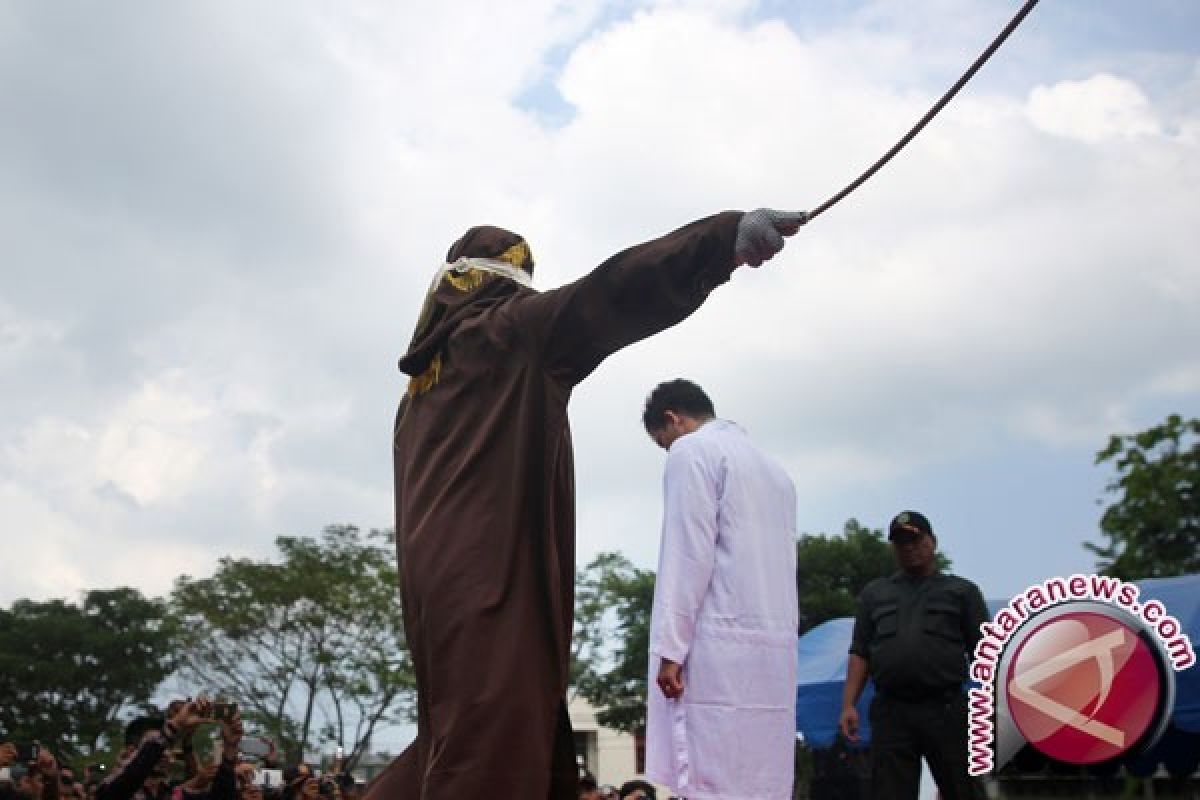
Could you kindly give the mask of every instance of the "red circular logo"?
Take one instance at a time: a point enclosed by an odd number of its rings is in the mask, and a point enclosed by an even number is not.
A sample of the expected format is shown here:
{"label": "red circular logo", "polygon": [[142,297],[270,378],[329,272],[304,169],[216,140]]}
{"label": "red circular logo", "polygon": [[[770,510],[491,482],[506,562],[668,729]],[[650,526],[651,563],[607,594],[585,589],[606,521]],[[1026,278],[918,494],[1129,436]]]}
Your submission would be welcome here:
{"label": "red circular logo", "polygon": [[1136,745],[1158,716],[1162,684],[1159,661],[1139,633],[1117,618],[1093,610],[1065,613],[1040,624],[1020,645],[1009,665],[1005,682],[1010,717],[1026,740],[1047,756],[1071,764],[1092,764],[1118,757]]}

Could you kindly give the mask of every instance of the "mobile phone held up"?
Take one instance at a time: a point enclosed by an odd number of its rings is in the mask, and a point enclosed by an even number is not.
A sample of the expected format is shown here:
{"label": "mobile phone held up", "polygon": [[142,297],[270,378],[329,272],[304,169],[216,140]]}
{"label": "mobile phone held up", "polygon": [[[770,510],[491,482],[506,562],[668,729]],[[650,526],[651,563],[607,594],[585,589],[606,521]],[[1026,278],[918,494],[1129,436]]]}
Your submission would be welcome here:
{"label": "mobile phone held up", "polygon": [[242,755],[260,758],[264,758],[270,754],[273,748],[271,740],[262,737],[244,737],[239,744],[239,750]]}

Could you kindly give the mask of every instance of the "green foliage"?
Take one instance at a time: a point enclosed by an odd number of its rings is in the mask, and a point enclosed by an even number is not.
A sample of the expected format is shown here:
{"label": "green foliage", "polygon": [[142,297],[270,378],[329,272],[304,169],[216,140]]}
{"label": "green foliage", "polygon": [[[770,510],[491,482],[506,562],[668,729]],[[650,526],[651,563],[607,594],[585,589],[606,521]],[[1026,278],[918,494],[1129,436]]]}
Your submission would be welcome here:
{"label": "green foliage", "polygon": [[[828,620],[854,615],[858,595],[869,581],[894,573],[896,568],[892,551],[881,530],[866,528],[853,518],[846,522],[841,536],[803,534],[797,542],[797,590],[800,614],[800,633],[804,632]],[[936,555],[938,569],[948,572],[951,561],[940,551]]]}
{"label": "green foliage", "polygon": [[178,578],[171,602],[186,631],[180,672],[190,684],[238,702],[246,718],[262,727],[292,760],[318,742],[337,742],[346,749],[346,768],[353,768],[378,726],[411,718],[414,679],[400,621],[393,534],[373,531],[365,536],[354,526],[330,526],[319,539],[283,536],[276,540],[279,562],[223,558],[211,579]]}
{"label": "green foliage", "polygon": [[636,568],[620,553],[600,553],[577,577],[576,600],[576,632],[573,644],[572,672],[575,689],[597,709],[597,720],[603,725],[617,730],[634,733],[645,730],[650,615],[653,604],[655,575],[652,571]]}
{"label": "green foliage", "polygon": [[10,610],[0,610],[0,727],[10,741],[41,741],[67,762],[91,759],[119,744],[123,720],[140,705],[145,705],[174,666],[176,627],[161,601],[146,598],[133,588],[86,591],[79,606],[59,599],[40,602],[19,599]]}
{"label": "green foliage", "polygon": [[1097,453],[1096,463],[1112,463],[1118,475],[1106,488],[1116,499],[1104,512],[1099,525],[1108,542],[1104,547],[1085,543],[1085,547],[1098,556],[1097,568],[1107,574],[1126,580],[1171,576],[1200,572],[1200,419],[1184,420],[1180,415],[1170,415],[1163,423],[1136,434],[1112,435],[1106,448]]}

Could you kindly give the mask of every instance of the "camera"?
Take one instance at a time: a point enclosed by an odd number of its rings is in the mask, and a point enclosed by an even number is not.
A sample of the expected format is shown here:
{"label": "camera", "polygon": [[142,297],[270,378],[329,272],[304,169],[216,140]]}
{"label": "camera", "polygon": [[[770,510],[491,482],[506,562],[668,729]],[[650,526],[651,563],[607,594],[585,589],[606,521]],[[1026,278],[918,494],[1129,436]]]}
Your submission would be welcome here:
{"label": "camera", "polygon": [[221,722],[227,722],[232,720],[238,713],[238,707],[236,703],[220,702],[212,703],[211,710],[211,717],[214,721]]}

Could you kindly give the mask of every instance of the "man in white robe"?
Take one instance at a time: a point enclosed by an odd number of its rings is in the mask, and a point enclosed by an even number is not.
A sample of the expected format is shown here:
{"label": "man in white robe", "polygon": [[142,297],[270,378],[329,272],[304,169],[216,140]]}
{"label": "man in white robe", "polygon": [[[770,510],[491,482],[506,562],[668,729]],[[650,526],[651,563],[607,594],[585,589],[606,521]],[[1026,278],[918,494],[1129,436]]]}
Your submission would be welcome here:
{"label": "man in white robe", "polygon": [[668,451],[664,480],[665,503],[661,550],[651,624],[646,755],[646,776],[690,800],[791,800],[793,787],[798,615],[795,572],[796,498],[793,484],[782,468],[760,451],[737,424],[716,418],[712,403],[698,385],[678,379],[658,386],[647,399],[643,422],[653,441]]}

